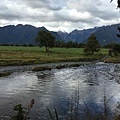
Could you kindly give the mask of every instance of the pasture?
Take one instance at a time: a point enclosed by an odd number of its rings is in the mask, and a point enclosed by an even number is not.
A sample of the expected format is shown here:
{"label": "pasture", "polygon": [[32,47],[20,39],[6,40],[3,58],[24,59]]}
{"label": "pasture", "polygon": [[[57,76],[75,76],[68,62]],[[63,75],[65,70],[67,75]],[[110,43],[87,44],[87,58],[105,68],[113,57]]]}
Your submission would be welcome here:
{"label": "pasture", "polygon": [[41,47],[34,46],[36,47],[32,47],[14,46],[0,46],[0,64],[1,66],[8,65],[17,65],[34,64],[46,63],[59,62],[77,61],[81,62],[80,61],[84,62],[89,61],[100,60],[108,54],[108,49],[101,49],[100,52],[96,53],[93,55],[85,56],[83,52],[83,48],[54,48],[50,49],[50,52],[48,53],[45,52],[45,48],[43,47],[39,48]]}

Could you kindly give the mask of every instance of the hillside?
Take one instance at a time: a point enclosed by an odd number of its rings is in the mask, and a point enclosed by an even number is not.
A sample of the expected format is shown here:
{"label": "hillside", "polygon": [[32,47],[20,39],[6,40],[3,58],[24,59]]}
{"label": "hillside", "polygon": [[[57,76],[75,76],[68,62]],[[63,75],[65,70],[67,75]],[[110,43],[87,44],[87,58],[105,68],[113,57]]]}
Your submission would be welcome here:
{"label": "hillside", "polygon": [[[62,40],[66,42],[68,42],[70,40],[75,42],[76,40],[79,43],[86,43],[87,40],[89,36],[93,33],[94,33],[101,45],[105,45],[111,43],[111,42],[115,42],[120,44],[120,40],[116,35],[118,32],[117,27],[120,26],[120,24],[114,24],[116,25],[112,25],[99,27],[89,28],[91,29],[78,30],[76,29],[69,33],[65,32],[57,31],[59,32],[50,31],[56,38],[58,40]],[[10,25],[2,27],[0,27],[0,44],[22,44],[34,44],[35,46],[35,39],[39,30],[45,30],[49,31],[44,27],[38,27],[38,28],[31,25],[25,25],[19,24],[17,25]]]}
{"label": "hillside", "polygon": [[114,43],[112,42],[119,43],[120,45],[120,38],[117,37],[118,29],[116,28],[120,26],[120,24],[115,24],[117,25],[105,26],[104,26],[100,28],[95,32],[95,36],[96,36],[100,43],[100,44],[105,45],[109,43]]}
{"label": "hillside", "polygon": [[[99,27],[94,33],[97,39],[101,45],[105,45],[111,43],[119,43],[120,45],[120,38],[117,37],[118,30],[117,27],[120,26],[120,24],[115,24],[117,25],[111,25],[107,26]],[[87,38],[82,42],[85,43],[87,42]]]}
{"label": "hillside", "polygon": [[[17,44],[21,44],[19,45],[26,44],[36,44],[35,41],[35,39],[37,35],[39,30],[45,30],[49,31],[44,27],[40,27],[36,28],[36,27],[29,25],[25,25],[19,24],[15,26],[13,25],[6,26],[4,27],[0,27],[0,44],[15,44],[13,45]],[[61,40],[61,37],[56,33],[58,32],[55,32],[51,31],[51,33],[57,38],[55,39]]]}
{"label": "hillside", "polygon": [[[95,28],[80,30],[78,30],[76,29],[71,32],[72,33],[67,34],[63,32],[64,33],[60,32],[62,33],[58,33],[62,38],[64,41],[68,42],[70,40],[76,42],[76,40],[79,44],[80,43],[82,42],[86,39],[99,28],[96,27]],[[63,38],[63,36],[64,36],[64,37]]]}
{"label": "hillside", "polygon": [[[68,34],[64,33],[64,32],[59,34],[58,32],[58,34],[65,40],[63,41],[70,41],[68,40],[77,41],[79,43],[86,43],[88,39],[89,36],[93,33],[94,33],[97,39],[100,43],[101,45],[105,45],[113,42],[118,43],[120,44],[120,40],[117,36],[118,31],[117,28],[118,26],[119,28],[120,24],[117,24],[113,25],[99,27],[95,27],[90,29],[79,30],[75,30]],[[62,37],[63,36],[65,37]]]}

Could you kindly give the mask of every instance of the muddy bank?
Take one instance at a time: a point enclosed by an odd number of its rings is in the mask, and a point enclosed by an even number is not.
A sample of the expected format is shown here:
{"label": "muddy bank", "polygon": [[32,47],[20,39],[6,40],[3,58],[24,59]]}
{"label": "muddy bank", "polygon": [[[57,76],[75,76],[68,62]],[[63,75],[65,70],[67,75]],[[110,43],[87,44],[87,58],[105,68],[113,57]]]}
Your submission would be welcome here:
{"label": "muddy bank", "polygon": [[33,65],[26,65],[24,66],[8,66],[0,67],[0,72],[12,72],[10,73],[14,72],[18,72],[21,71],[21,72],[28,71],[32,69]]}
{"label": "muddy bank", "polygon": [[16,66],[4,66],[0,67],[0,73],[7,72],[13,73],[14,72],[18,72],[31,71],[48,70],[49,67],[49,71],[51,69],[56,69],[54,68],[59,69],[69,67],[77,67],[81,65],[88,64],[91,62],[63,62],[61,63],[54,63],[40,64],[30,65]]}

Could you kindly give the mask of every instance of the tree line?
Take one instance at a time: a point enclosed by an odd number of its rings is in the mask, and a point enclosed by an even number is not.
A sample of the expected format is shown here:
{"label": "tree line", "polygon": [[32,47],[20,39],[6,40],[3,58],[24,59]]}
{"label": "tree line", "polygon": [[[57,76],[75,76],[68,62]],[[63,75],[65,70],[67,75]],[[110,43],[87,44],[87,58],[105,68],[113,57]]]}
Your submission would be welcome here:
{"label": "tree line", "polygon": [[0,46],[15,46],[20,47],[18,46],[28,47],[32,47],[36,45],[30,44],[12,44],[2,43],[4,44],[0,44]]}
{"label": "tree line", "polygon": [[[80,43],[79,44],[76,42],[70,41],[66,42],[62,41],[57,41],[55,38],[50,32],[46,31],[39,31],[37,36],[35,40],[36,42],[40,47],[45,46],[46,50],[46,52],[49,52],[49,48],[58,47],[75,48],[83,48],[83,53],[84,51],[85,55],[91,55],[95,53],[95,52],[99,52],[101,47],[99,42],[94,34],[90,34],[92,35],[88,38],[88,40],[86,44]],[[119,54],[120,52],[120,45],[116,43],[112,43],[112,44],[104,46],[103,47],[109,48],[109,53],[107,53],[111,56],[114,56]],[[120,28],[118,28],[118,29],[120,33]],[[120,37],[118,33],[117,35],[119,37]]]}

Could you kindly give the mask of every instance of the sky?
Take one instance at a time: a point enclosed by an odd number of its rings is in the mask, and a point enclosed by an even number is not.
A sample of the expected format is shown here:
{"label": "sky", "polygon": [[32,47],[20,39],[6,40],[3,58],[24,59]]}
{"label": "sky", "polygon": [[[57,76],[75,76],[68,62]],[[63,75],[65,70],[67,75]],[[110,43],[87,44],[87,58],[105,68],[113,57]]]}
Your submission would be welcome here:
{"label": "sky", "polygon": [[113,0],[112,4],[111,2],[110,4],[110,0],[1,0],[0,3],[0,26],[12,25],[23,24],[23,25],[28,24],[32,25],[36,27],[40,27],[45,26],[48,30],[53,31],[63,31],[70,32],[75,29],[79,29],[79,30],[91,28],[99,26],[115,24],[120,23],[120,14],[119,9],[116,9],[117,4],[117,0]]}

